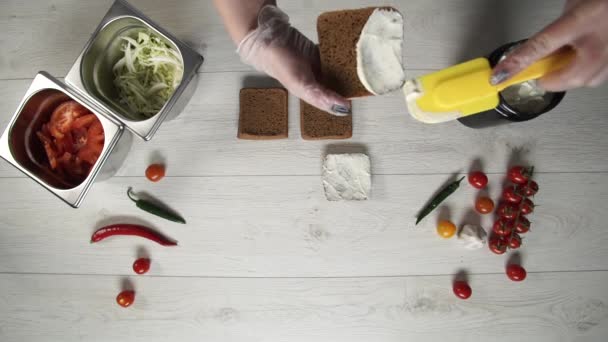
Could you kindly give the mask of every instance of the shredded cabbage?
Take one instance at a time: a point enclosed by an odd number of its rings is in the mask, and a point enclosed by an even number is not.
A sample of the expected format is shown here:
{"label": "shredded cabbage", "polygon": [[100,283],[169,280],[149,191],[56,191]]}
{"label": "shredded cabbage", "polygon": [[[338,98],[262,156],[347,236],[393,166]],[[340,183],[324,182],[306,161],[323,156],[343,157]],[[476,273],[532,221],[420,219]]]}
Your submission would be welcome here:
{"label": "shredded cabbage", "polygon": [[183,65],[180,55],[160,38],[149,31],[138,32],[137,39],[127,36],[119,37],[124,41],[121,48],[125,55],[113,65],[114,83],[119,93],[119,101],[126,106],[133,112],[149,118],[159,112],[179,85],[183,75]]}

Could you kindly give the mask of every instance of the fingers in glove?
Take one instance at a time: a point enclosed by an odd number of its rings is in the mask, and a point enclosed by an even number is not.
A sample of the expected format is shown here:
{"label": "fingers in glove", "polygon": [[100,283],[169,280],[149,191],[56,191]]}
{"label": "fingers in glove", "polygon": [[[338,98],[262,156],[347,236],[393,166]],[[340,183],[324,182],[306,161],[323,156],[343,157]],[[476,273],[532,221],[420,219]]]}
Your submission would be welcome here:
{"label": "fingers in glove", "polygon": [[566,13],[561,17],[533,36],[527,41],[517,48],[495,67],[490,81],[494,85],[501,83],[509,79],[529,66],[536,61],[556,51],[560,48],[569,44],[578,38],[581,34],[581,30],[586,30],[584,21],[581,14],[576,11],[571,11]]}
{"label": "fingers in glove", "polygon": [[311,105],[337,116],[346,116],[351,114],[351,107],[350,102],[333,91],[327,88],[319,83],[315,81],[307,85],[298,85],[293,89],[289,89],[293,94]]}
{"label": "fingers in glove", "polygon": [[585,36],[572,43],[577,52],[577,57],[573,63],[561,70],[550,74],[544,77],[540,81],[540,85],[547,90],[552,91],[562,91],[587,86],[592,86],[592,83],[601,72],[606,65],[606,61],[608,61],[608,53],[604,47],[604,43],[595,36]]}

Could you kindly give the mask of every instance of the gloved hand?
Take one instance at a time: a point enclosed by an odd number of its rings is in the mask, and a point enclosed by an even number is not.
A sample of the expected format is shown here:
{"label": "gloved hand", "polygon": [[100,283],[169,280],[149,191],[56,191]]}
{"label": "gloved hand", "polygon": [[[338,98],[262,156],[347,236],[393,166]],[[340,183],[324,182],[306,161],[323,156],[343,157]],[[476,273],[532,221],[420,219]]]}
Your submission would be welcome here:
{"label": "gloved hand", "polygon": [[350,103],[346,99],[319,83],[318,75],[320,75],[320,60],[318,47],[306,37],[290,25],[288,16],[274,5],[266,5],[259,10],[258,17],[258,27],[245,36],[240,42],[237,50],[243,62],[250,65],[276,79],[282,83],[295,96],[316,107],[335,115],[344,116],[350,114]]}
{"label": "gloved hand", "polygon": [[491,81],[493,85],[503,82],[538,60],[565,46],[572,46],[577,54],[574,61],[565,68],[540,79],[540,85],[550,91],[560,91],[584,86],[597,87],[608,79],[608,0],[568,0],[562,16],[517,48],[495,67]]}

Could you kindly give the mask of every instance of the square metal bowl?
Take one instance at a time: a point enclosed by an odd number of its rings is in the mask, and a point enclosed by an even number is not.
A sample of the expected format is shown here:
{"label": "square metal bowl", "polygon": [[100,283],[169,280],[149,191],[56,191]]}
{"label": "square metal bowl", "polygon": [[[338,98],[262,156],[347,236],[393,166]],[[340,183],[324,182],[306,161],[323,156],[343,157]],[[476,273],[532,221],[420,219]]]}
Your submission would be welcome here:
{"label": "square metal bowl", "polygon": [[[15,167],[71,206],[77,208],[82,202],[94,181],[98,179],[109,178],[116,172],[127,156],[132,140],[130,134],[123,134],[123,125],[115,119],[103,114],[101,110],[93,105],[80,95],[70,89],[46,73],[42,72],[36,76],[0,139],[0,156]],[[50,170],[43,145],[36,135],[44,123],[48,122],[53,111],[59,104],[68,100],[73,100],[81,104],[97,117],[103,126],[105,139],[102,153],[86,178],[80,184],[75,184],[61,178]]]}
{"label": "square metal bowl", "polygon": [[[130,130],[144,140],[150,140],[163,122],[176,116],[182,111],[194,92],[196,85],[197,72],[203,61],[203,57],[191,48],[163,29],[123,0],[117,0],[106,14],[66,77],[66,83],[86,95],[92,101],[123,123]],[[161,110],[154,116],[146,118],[139,115],[117,101],[117,91],[113,83],[114,75],[112,67],[121,57],[120,47],[121,41],[119,37],[143,30],[149,30],[162,39],[180,54],[183,62],[183,76],[180,84]]]}

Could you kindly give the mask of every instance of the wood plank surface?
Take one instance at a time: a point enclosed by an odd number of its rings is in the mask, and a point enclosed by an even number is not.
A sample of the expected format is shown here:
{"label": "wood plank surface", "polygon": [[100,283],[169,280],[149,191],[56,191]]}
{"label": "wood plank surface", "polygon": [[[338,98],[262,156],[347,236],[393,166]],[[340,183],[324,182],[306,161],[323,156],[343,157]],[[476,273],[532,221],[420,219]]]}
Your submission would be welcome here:
{"label": "wood plank surface", "polygon": [[[429,69],[445,67],[468,58],[488,53],[502,44],[524,38],[534,33],[559,14],[563,2],[553,0],[533,1],[519,0],[506,2],[499,0],[479,0],[395,1],[391,0],[379,3],[396,6],[404,15],[405,44],[404,55],[407,69]],[[111,4],[113,0],[92,0],[14,1],[0,1],[0,44],[5,47],[0,52],[0,79],[30,78],[40,70],[45,70],[56,76],[64,76]],[[235,47],[227,35],[211,0],[181,0],[177,6],[173,1],[156,0],[131,0],[132,4],[172,33],[189,44],[207,58],[202,71],[219,72],[251,69],[241,63],[234,51]],[[324,11],[380,5],[376,0],[321,1],[317,0],[297,1],[279,1],[280,6],[290,15],[292,24],[316,42],[316,17]]]}
{"label": "wood plank surface", "polygon": [[[289,139],[270,141],[245,141],[236,139],[238,122],[238,92],[244,81],[256,74],[242,72],[202,74],[197,91],[183,113],[174,120],[164,123],[157,135],[149,143],[135,139],[129,158],[118,174],[128,176],[140,176],[153,157],[159,155],[166,159],[170,174],[175,176],[242,175],[320,175],[319,162],[328,145],[354,145],[364,148],[373,159],[373,173],[378,174],[422,174],[437,173],[448,174],[459,169],[466,169],[474,158],[483,158],[485,172],[502,173],[513,158],[526,160],[535,165],[540,172],[608,172],[608,116],[606,112],[608,106],[607,85],[597,89],[576,90],[567,95],[563,103],[553,111],[525,124],[513,124],[487,129],[471,129],[457,122],[433,125],[416,122],[407,112],[403,96],[398,92],[388,96],[367,98],[354,101],[354,139],[339,142],[321,141],[314,142],[304,141],[300,137],[298,101],[291,95],[289,101]],[[6,127],[30,81],[0,81],[0,108],[8,109],[0,113],[0,127]],[[0,165],[0,177],[18,177],[20,173],[3,161]],[[520,151],[518,156],[514,156],[514,151]]]}
{"label": "wood plank surface", "polygon": [[[571,91],[555,110],[528,123],[473,130],[456,122],[427,126],[409,117],[401,94],[354,100],[354,137],[344,142],[310,142],[300,139],[298,100],[289,97],[289,140],[258,142],[236,140],[238,92],[244,85],[264,85],[272,81],[241,63],[210,0],[130,0],[133,5],[205,56],[196,92],[182,115],[164,124],[151,142],[134,141],[128,158],[113,179],[95,184],[80,210],[71,209],[5,162],[0,162],[0,342],[64,341],[333,341],[551,341],[607,341],[608,330],[608,232],[606,228],[608,195],[608,86]],[[405,18],[404,64],[409,78],[485,54],[505,43],[530,36],[559,15],[564,1],[550,0],[393,0],[380,3],[370,0],[278,1],[296,27],[316,42],[316,17],[324,11],[388,4],[400,9]],[[0,129],[4,129],[37,71],[44,70],[63,78],[113,0],[4,1],[0,3]],[[458,173],[465,174],[473,164],[490,173],[489,195],[497,200],[507,166],[519,162],[535,165],[541,190],[534,200],[539,206],[531,217],[533,227],[520,251],[497,257],[488,250],[465,251],[456,239],[442,240],[433,229],[438,218],[449,218],[459,225],[479,222],[488,230],[494,217],[481,217],[471,209],[479,192],[466,184],[417,227],[413,218],[434,192]],[[372,199],[364,203],[326,202],[320,180],[321,159],[326,152],[363,151],[372,157]],[[165,248],[141,239],[125,237],[90,245],[90,234],[100,226],[118,222],[147,224],[180,241],[177,248]],[[186,217],[188,225],[174,224],[142,212],[125,196],[128,185],[157,198]],[[466,273],[474,295],[465,302],[452,295],[451,283],[459,272]],[[520,259],[529,275],[523,283],[510,282],[503,273],[506,262]],[[153,185],[143,177],[144,167],[159,160],[167,164],[167,178]],[[121,309],[114,300],[122,288],[135,288],[138,298],[130,309]],[[130,266],[138,256],[149,256],[153,261],[149,275],[136,276]]]}
{"label": "wood plank surface", "polygon": [[[0,186],[6,194],[0,198],[3,216],[0,220],[0,272],[129,274],[132,260],[142,248],[162,263],[153,273],[168,276],[254,276],[259,277],[427,275],[452,273],[463,267],[475,273],[493,273],[501,270],[508,257],[494,255],[488,249],[469,251],[462,248],[456,239],[445,240],[438,237],[434,229],[438,217],[450,219],[457,224],[480,222],[488,230],[493,220],[492,216],[479,217],[472,209],[477,190],[466,184],[420,225],[414,226],[415,216],[433,192],[450,178],[442,175],[420,175],[416,176],[373,176],[372,200],[365,202],[329,202],[324,199],[320,176],[167,178],[155,185],[142,178],[117,178],[95,185],[82,208],[75,210],[68,207],[27,179],[0,179]],[[532,232],[526,235],[521,252],[529,271],[608,270],[608,235],[605,228],[605,205],[608,201],[608,174],[538,174],[541,190],[535,201],[539,206],[529,219],[533,222]],[[164,248],[140,239],[124,237],[89,245],[91,232],[105,223],[134,223],[143,222],[159,229],[180,242],[179,248]],[[168,203],[188,220],[187,226],[171,223],[142,212],[129,201],[125,192],[129,185],[137,191],[145,191]],[[490,187],[493,198],[497,198],[502,177],[491,177]]]}
{"label": "wood plank surface", "polygon": [[[333,342],[402,341],[528,341],[541,342],[604,341],[608,331],[608,293],[605,285],[608,281],[608,272],[531,273],[523,283],[510,282],[504,274],[470,276],[473,296],[465,302],[452,295],[450,287],[453,276],[325,279],[249,279],[245,278],[221,279],[132,276],[125,280],[114,276],[0,275],[0,327],[0,338],[4,341],[146,341],[207,341],[214,342],[237,341],[329,341]],[[113,300],[125,281],[130,282],[137,292],[133,306],[123,310]]]}

